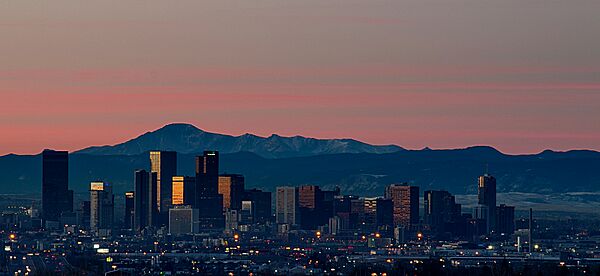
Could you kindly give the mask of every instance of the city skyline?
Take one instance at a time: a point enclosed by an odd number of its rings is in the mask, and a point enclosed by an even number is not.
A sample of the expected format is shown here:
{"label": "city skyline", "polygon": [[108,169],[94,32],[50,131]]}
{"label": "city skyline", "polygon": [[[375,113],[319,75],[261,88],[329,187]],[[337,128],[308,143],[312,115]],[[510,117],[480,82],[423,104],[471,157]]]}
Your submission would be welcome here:
{"label": "city skyline", "polygon": [[0,1],[0,239],[0,275],[494,275],[600,275],[600,80],[600,1],[474,0],[336,0],[178,1],[54,0],[50,2]]}
{"label": "city skyline", "polygon": [[506,153],[535,153],[543,150],[600,149],[600,95],[599,24],[599,2],[583,1],[576,3],[554,2],[541,5],[534,1],[496,1],[473,4],[466,0],[454,0],[436,4],[407,0],[366,5],[360,0],[324,3],[320,1],[237,3],[183,1],[178,6],[150,0],[143,5],[118,2],[118,13],[111,2],[92,1],[85,5],[71,5],[61,1],[43,5],[21,2],[2,3],[0,11],[0,34],[3,38],[0,77],[0,131],[3,135],[0,153],[34,154],[45,148],[74,150],[93,145],[115,144],[171,122],[189,122],[209,131],[238,135],[248,132],[263,136],[275,133],[286,136],[301,135],[322,138],[348,137],[374,144],[395,144],[409,149],[432,148],[459,148],[474,145],[491,145]]}

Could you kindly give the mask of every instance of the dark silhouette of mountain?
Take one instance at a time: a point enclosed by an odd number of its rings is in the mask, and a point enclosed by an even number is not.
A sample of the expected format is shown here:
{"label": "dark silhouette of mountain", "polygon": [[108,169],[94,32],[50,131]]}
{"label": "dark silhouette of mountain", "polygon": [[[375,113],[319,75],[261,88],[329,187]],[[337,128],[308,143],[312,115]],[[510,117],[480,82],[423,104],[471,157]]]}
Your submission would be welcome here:
{"label": "dark silhouette of mountain", "polygon": [[223,153],[232,153],[245,151],[255,153],[263,157],[270,158],[295,157],[327,154],[350,153],[389,153],[403,150],[403,148],[393,145],[376,146],[350,139],[318,139],[299,136],[289,137],[284,137],[274,134],[268,137],[262,137],[250,134],[235,136],[205,132],[190,124],[169,124],[158,130],[146,133],[136,138],[121,144],[110,146],[91,147],[78,151],[77,153],[100,155],[136,155],[152,150],[171,150],[186,154],[191,153],[199,153],[206,149],[218,150]]}
{"label": "dark silhouette of mountain", "polygon": [[[407,182],[421,187],[421,191],[429,189],[445,189],[457,194],[476,194],[476,177],[487,170],[498,179],[498,192],[530,192],[544,194],[570,192],[600,192],[600,153],[593,151],[544,152],[530,155],[506,155],[490,147],[472,147],[464,149],[444,150],[427,149],[423,150],[408,150],[382,154],[360,153],[331,154],[277,159],[265,158],[251,152],[241,152],[221,155],[221,172],[245,174],[247,186],[273,190],[275,186],[290,185],[315,184],[328,188],[339,186],[344,193],[368,196],[382,195],[385,186],[391,183]],[[133,170],[149,167],[148,152],[134,155],[98,155],[78,153],[70,155],[70,187],[79,192],[87,192],[90,181],[103,180],[113,184],[116,191],[121,192],[133,189]],[[39,155],[31,156],[6,155],[0,158],[0,193],[39,193],[41,184],[41,159]],[[191,176],[194,172],[194,154],[178,154],[179,174]]]}

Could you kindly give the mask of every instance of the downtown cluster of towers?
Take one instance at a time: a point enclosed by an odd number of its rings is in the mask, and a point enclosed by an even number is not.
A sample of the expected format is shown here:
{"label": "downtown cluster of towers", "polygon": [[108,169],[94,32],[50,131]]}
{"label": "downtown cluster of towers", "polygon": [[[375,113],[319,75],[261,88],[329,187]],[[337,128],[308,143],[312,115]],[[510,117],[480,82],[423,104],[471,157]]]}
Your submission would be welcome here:
{"label": "downtown cluster of towers", "polygon": [[[306,230],[337,235],[359,231],[393,235],[398,241],[424,234],[436,239],[463,238],[493,234],[512,234],[514,230],[514,207],[504,205],[496,206],[496,180],[493,176],[486,174],[478,178],[478,203],[471,212],[463,213],[461,204],[457,204],[453,195],[446,191],[428,190],[423,193],[423,217],[420,216],[420,187],[403,184],[394,184],[387,186],[383,197],[367,198],[340,194],[339,187],[332,191],[322,190],[319,186],[309,185],[297,187],[276,187],[275,220],[278,235],[287,236],[297,230]],[[177,174],[177,153],[170,151],[153,151],[149,153],[150,165],[149,170],[141,169],[134,172],[134,190],[125,193],[123,228],[139,232],[150,232],[167,227],[171,234],[192,234],[207,231],[239,230],[245,226],[257,223],[266,224],[272,221],[271,193],[255,189],[245,190],[244,176],[236,174],[219,174],[219,153],[215,151],[206,151],[195,159],[195,176],[182,176]],[[109,235],[114,228],[114,197],[111,185],[101,181],[90,182],[90,200],[82,202],[82,214],[73,213],[73,192],[68,189],[68,152],[47,150],[42,153],[42,218],[47,228],[57,228],[63,225],[89,225],[90,230],[102,236]]]}
{"label": "downtown cluster of towers", "polygon": [[[150,156],[150,170],[140,169],[134,172],[134,190],[125,193],[123,228],[147,233],[165,227],[173,234],[192,234],[201,231],[222,230],[226,228],[237,228],[239,224],[263,223],[271,219],[271,193],[255,189],[245,189],[245,181],[243,175],[233,174],[219,174],[219,153],[215,151],[207,151],[201,156],[196,157],[196,176],[182,176],[177,174],[177,153],[170,151],[151,151]],[[73,192],[68,189],[68,152],[45,150],[42,154],[42,221],[46,228],[58,228],[63,225],[83,225],[102,237],[110,235],[115,226],[114,197],[111,184],[101,181],[90,182],[90,201],[82,201],[80,212],[73,212]]]}
{"label": "downtown cluster of towers", "polygon": [[168,226],[170,234],[192,234],[201,231],[207,231],[237,228],[240,223],[249,224],[263,222],[271,218],[271,193],[255,189],[246,190],[244,176],[237,174],[219,174],[219,153],[215,151],[205,151],[202,156],[197,156],[195,162],[195,176],[183,176],[177,175],[177,153],[172,151],[151,151],[150,156],[151,171],[141,170],[135,171],[134,184],[136,190],[126,193],[125,216],[125,225],[137,231]]}
{"label": "downtown cluster of towers", "polygon": [[457,204],[453,195],[447,191],[431,190],[423,192],[424,206],[423,218],[420,214],[420,194],[419,187],[406,184],[393,184],[386,187],[383,197],[368,198],[345,195],[340,195],[339,190],[325,191],[316,186],[286,187],[277,187],[276,194],[275,217],[279,234],[285,236],[297,230],[313,230],[338,236],[351,235],[358,231],[364,233],[375,233],[394,237],[399,241],[423,237],[423,232],[436,239],[448,239],[459,238],[470,239],[476,236],[495,234],[512,234],[514,230],[514,207],[504,205],[496,206],[496,181],[493,176],[486,174],[478,178],[478,203],[471,212],[463,213],[461,204]]}

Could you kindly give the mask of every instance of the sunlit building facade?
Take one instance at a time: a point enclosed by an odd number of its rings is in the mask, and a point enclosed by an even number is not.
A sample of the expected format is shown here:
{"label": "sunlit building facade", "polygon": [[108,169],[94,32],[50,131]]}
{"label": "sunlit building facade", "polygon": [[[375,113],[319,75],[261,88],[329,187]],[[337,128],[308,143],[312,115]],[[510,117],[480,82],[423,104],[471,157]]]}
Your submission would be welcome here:
{"label": "sunlit building facade", "polygon": [[218,183],[218,190],[219,194],[223,196],[223,210],[241,210],[241,203],[244,196],[245,186],[244,176],[237,174],[225,174],[219,176]]}
{"label": "sunlit building facade", "polygon": [[172,179],[172,205],[175,206],[182,205],[186,205],[195,206],[195,194],[196,178],[187,176],[173,176]]}
{"label": "sunlit building facade", "polygon": [[164,219],[168,216],[168,211],[172,205],[172,178],[177,175],[177,153],[173,151],[151,151],[150,156],[151,172],[156,173],[157,177],[157,203],[159,212]]}

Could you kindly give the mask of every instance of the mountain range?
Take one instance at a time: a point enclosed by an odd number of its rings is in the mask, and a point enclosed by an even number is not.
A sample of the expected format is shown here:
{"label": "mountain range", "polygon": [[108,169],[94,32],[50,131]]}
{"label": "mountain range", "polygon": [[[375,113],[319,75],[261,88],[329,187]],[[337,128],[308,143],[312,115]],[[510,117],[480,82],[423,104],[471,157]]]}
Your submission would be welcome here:
{"label": "mountain range", "polygon": [[183,154],[198,153],[207,149],[216,150],[222,153],[251,152],[267,158],[277,158],[307,156],[327,154],[348,153],[388,153],[400,151],[405,149],[394,145],[385,145],[381,146],[371,145],[351,139],[318,139],[299,136],[289,137],[284,137],[274,134],[268,137],[262,137],[250,134],[235,136],[207,132],[189,124],[169,124],[158,130],[146,133],[136,138],[120,144],[112,146],[89,147],[75,153],[102,155],[135,155],[157,149],[175,151]]}
{"label": "mountain range", "polygon": [[[582,150],[561,152],[547,150],[538,154],[520,155],[510,155],[504,154],[491,147],[479,146],[462,149],[440,150],[407,150],[397,146],[375,146],[349,139],[336,139],[328,140],[299,137],[284,137],[273,135],[266,138],[252,135],[232,136],[204,132],[191,125],[173,124],[118,145],[87,148],[70,154],[70,187],[77,192],[86,192],[90,181],[103,180],[113,184],[116,191],[121,192],[133,189],[133,170],[141,168],[149,168],[148,150],[174,150],[178,152],[179,175],[192,175],[194,171],[194,157],[207,149],[221,150],[221,172],[245,174],[247,186],[273,191],[276,186],[289,185],[316,184],[328,188],[339,186],[344,193],[368,196],[381,195],[385,186],[391,183],[405,182],[421,187],[422,191],[429,189],[444,189],[457,194],[476,194],[476,177],[488,171],[498,179],[498,192],[522,192],[542,194],[573,192],[600,192],[600,152]],[[41,155],[16,155],[0,156],[0,194],[15,193],[39,193],[41,184]]]}

